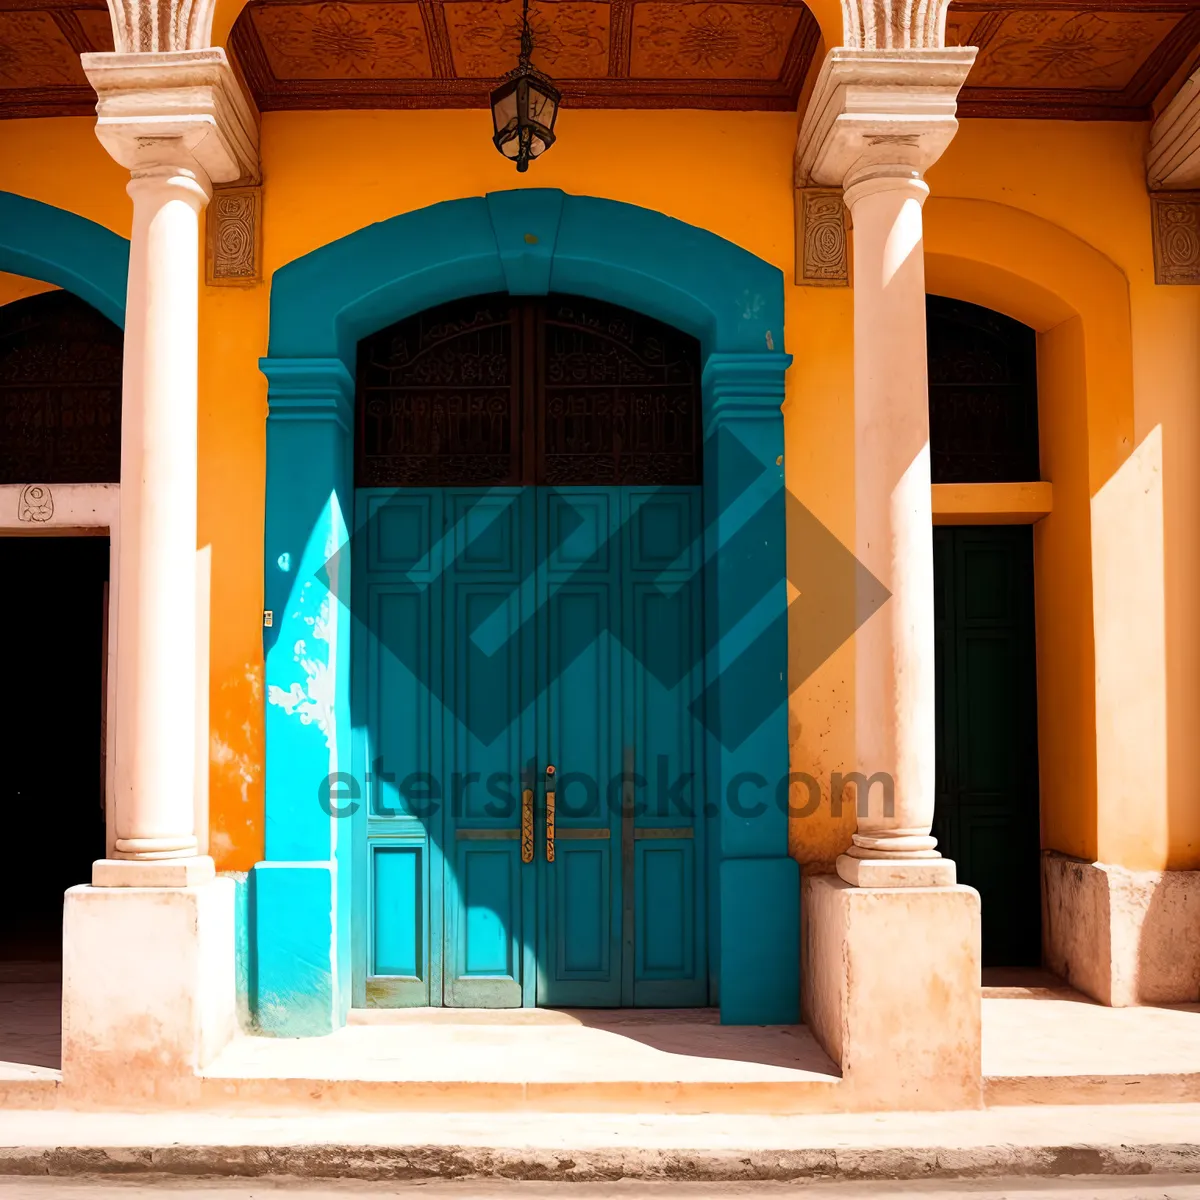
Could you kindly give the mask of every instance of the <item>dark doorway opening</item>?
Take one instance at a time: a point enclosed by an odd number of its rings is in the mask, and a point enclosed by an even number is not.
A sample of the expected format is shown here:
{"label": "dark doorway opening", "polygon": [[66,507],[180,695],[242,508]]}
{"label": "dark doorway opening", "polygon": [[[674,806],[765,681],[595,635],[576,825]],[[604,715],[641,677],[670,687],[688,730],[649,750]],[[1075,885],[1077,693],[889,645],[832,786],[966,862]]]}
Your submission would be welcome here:
{"label": "dark doorway opening", "polygon": [[956,862],[959,882],[977,888],[981,897],[983,967],[1039,966],[1041,961],[1039,826],[1033,590],[1032,531],[1029,526],[935,527],[934,550],[937,705],[937,765],[934,834],[943,853]]}
{"label": "dark doorway opening", "polygon": [[[981,893],[983,967],[1037,967],[1041,961],[1036,655],[1034,616],[1033,529],[1027,525],[954,525],[933,529],[936,639],[937,766],[934,832],[941,850],[957,863],[958,879]],[[927,302],[931,470],[933,484],[976,484],[1032,481],[1040,478],[1035,331],[1003,314],[957,300],[929,295]]]}
{"label": "dark doorway opening", "polygon": [[9,862],[0,876],[0,959],[54,962],[60,958],[63,893],[69,886],[90,882],[92,862],[105,854],[104,707],[104,634],[109,566],[108,537],[34,536],[0,538],[0,577],[6,582],[0,597],[0,626],[8,630],[9,684],[0,696],[0,749],[4,766],[0,779],[0,809],[6,817]]}

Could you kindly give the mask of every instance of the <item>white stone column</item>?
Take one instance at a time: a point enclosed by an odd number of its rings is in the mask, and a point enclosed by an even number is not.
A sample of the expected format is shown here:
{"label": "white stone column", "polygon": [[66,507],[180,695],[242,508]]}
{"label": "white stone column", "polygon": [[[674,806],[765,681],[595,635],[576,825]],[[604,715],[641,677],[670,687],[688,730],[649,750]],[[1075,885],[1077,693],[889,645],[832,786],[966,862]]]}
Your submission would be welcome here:
{"label": "white stone column", "polygon": [[888,51],[834,49],[826,58],[802,127],[797,163],[799,184],[843,185],[853,227],[856,556],[891,594],[856,634],[855,730],[858,783],[858,826],[849,852],[838,859],[838,873],[849,883],[870,886],[937,886],[955,883],[954,864],[939,855],[932,835],[935,763],[933,575],[922,204],[929,191],[922,174],[943,152],[956,131],[955,99],[976,54],[970,47]]}
{"label": "white stone column", "polygon": [[198,854],[194,823],[196,646],[197,341],[201,216],[216,182],[231,181],[257,171],[254,121],[221,49],[153,54],[85,54],[84,68],[99,96],[97,136],[117,161],[130,169],[133,212],[125,329],[120,510],[121,545],[117,563],[119,604],[116,623],[115,858],[94,864],[93,883],[98,886],[186,886],[214,877],[212,859]]}
{"label": "white stone column", "polygon": [[237,86],[223,49],[159,53],[83,55],[83,67],[99,97],[97,135],[115,159],[130,170],[133,214],[125,329],[116,641],[115,857],[93,864],[93,885],[70,888],[65,896],[63,947],[63,1086],[69,1104],[191,1103],[197,1096],[197,1074],[236,1032],[234,883],[214,876],[213,859],[199,854],[195,825],[197,376],[200,220],[214,183],[257,177],[257,133],[253,113]]}

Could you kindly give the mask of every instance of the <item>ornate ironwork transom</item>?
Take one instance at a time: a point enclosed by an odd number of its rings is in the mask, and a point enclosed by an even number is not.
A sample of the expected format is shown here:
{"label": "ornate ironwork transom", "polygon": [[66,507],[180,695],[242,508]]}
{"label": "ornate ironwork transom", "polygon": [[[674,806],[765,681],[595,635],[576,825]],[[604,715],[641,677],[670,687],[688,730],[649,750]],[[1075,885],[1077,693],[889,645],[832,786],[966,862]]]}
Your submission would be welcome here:
{"label": "ornate ironwork transom", "polygon": [[932,482],[936,483],[1029,481],[1040,479],[1037,408],[1036,335],[1031,328],[984,307],[936,296],[927,296],[927,324]]}
{"label": "ornate ironwork transom", "polygon": [[67,291],[52,291],[0,306],[0,483],[89,483],[120,481],[120,435],[123,331],[82,300]]}
{"label": "ornate ironwork transom", "polygon": [[524,484],[582,485],[697,484],[701,482],[701,403],[699,342],[668,326],[617,306],[571,296],[520,298],[499,294],[459,301],[421,313],[364,339],[359,345],[356,475],[357,486],[474,486]]}

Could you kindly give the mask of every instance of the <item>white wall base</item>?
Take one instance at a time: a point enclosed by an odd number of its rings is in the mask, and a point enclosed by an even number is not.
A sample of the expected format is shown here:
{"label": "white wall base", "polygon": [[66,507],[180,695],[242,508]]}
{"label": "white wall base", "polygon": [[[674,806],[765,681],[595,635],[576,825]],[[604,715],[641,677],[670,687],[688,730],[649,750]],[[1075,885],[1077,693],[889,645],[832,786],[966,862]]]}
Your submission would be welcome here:
{"label": "white wall base", "polygon": [[1104,1004],[1119,1007],[1147,1004],[1184,1003],[1200,1000],[1200,871],[1134,871],[1118,866],[1072,858],[1053,850],[1042,855],[1043,945],[1045,965],[1081,991]]}
{"label": "white wall base", "polygon": [[234,953],[234,883],[220,878],[198,886],[173,888],[76,886],[66,892],[64,914],[63,1004],[63,1088],[67,1103],[104,1105],[146,1102],[185,1103],[197,1093],[196,1072],[214,1058],[236,1032]]}
{"label": "white wall base", "polygon": [[805,877],[802,896],[802,1017],[828,1054],[840,1065],[852,1110],[941,1110],[982,1107],[980,947],[980,903],[977,891],[968,887],[855,888],[834,875]]}

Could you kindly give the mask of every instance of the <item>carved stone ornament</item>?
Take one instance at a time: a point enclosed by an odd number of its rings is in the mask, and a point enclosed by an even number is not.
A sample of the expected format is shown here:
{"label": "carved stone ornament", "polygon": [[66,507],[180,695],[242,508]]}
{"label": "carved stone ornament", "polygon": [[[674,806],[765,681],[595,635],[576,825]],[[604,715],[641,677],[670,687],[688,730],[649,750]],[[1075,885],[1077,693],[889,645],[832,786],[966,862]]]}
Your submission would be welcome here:
{"label": "carved stone ornament", "polygon": [[848,247],[846,214],[842,191],[838,189],[805,188],[797,190],[797,248],[796,281],[798,285],[844,287],[849,285]]}
{"label": "carved stone ornament", "polygon": [[1160,193],[1151,196],[1153,246],[1156,283],[1162,285],[1200,285],[1200,192],[1179,193]]}
{"label": "carved stone ornament", "polygon": [[261,186],[217,187],[206,212],[206,282],[212,286],[257,284],[261,277]]}
{"label": "carved stone ornament", "polygon": [[945,45],[946,18],[950,0],[842,0],[844,45],[849,48],[877,50],[939,48]]}
{"label": "carved stone ornament", "polygon": [[31,484],[23,488],[19,496],[17,517],[19,521],[31,523],[45,523],[50,521],[54,514],[54,504],[51,490],[47,485]]}
{"label": "carved stone ornament", "polygon": [[213,184],[260,181],[257,116],[222,48],[156,53],[86,53],[80,56],[83,70],[97,94],[97,137],[116,161],[134,172],[166,163],[194,170],[199,178]]}
{"label": "carved stone ornament", "polygon": [[215,0],[169,0],[153,4],[146,0],[108,0],[113,27],[116,53],[161,52],[207,48],[210,44]]}
{"label": "carved stone ornament", "polygon": [[857,179],[876,174],[921,175],[940,157],[956,133],[956,97],[976,57],[974,47],[883,51],[837,47],[828,53],[819,73],[801,125],[795,160],[795,186],[848,187]]}

